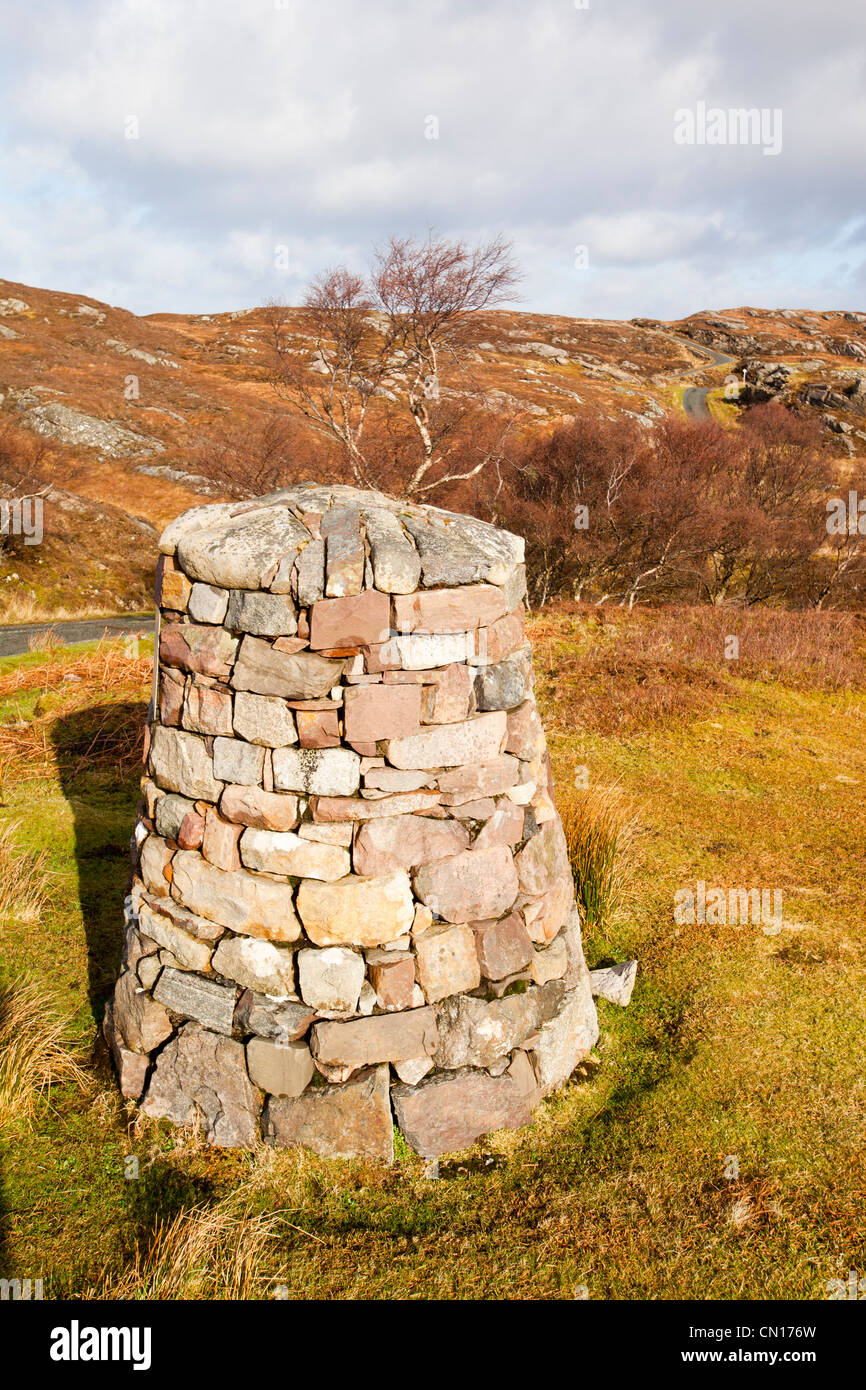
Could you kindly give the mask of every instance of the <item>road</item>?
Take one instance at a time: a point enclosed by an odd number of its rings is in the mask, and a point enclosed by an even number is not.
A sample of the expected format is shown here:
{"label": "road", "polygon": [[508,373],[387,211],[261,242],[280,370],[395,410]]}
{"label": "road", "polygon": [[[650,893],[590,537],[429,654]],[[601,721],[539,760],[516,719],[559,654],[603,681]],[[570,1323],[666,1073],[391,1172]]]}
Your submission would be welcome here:
{"label": "road", "polygon": [[154,618],[148,615],[138,615],[85,620],[81,620],[0,627],[0,658],[29,652],[31,639],[52,631],[64,646],[99,639],[105,635],[111,636],[137,632],[152,634],[154,627]]}
{"label": "road", "polygon": [[[709,393],[714,387],[685,387],[682,394],[682,405],[685,413],[691,420],[704,421],[711,418],[707,402]],[[686,346],[689,350],[709,359],[710,365],[717,366],[729,365],[736,360],[733,356],[694,342],[693,340],[670,334],[671,339]],[[701,368],[692,367],[675,374],[679,376],[686,376]]]}

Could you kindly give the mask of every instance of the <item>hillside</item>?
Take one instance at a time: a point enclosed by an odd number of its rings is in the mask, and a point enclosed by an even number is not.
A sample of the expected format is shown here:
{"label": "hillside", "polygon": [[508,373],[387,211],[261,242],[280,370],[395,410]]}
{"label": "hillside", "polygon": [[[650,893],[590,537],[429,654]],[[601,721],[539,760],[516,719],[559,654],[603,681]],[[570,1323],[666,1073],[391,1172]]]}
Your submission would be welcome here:
{"label": "hillside", "polygon": [[[202,500],[229,496],[237,487],[223,457],[228,438],[236,460],[250,457],[250,483],[255,492],[256,462],[276,449],[288,460],[286,481],[313,473],[334,474],[334,457],[272,387],[266,316],[262,310],[206,315],[157,314],[141,317],[91,299],[0,281],[0,495],[8,496],[14,479],[4,461],[28,452],[45,498],[45,540],[39,547],[16,543],[0,551],[0,621],[142,609],[149,605],[154,537],[172,516]],[[618,322],[507,312],[485,314],[472,370],[492,409],[514,417],[523,432],[540,431],[583,412],[631,416],[648,425],[670,408],[734,419],[737,406],[725,398],[724,378],[735,371],[745,400],[780,399],[820,418],[837,439],[839,460],[866,452],[866,314],[741,309],[696,314],[672,324],[646,319]],[[304,311],[294,310],[288,324],[298,355],[313,354]],[[458,391],[445,375],[443,393]]]}

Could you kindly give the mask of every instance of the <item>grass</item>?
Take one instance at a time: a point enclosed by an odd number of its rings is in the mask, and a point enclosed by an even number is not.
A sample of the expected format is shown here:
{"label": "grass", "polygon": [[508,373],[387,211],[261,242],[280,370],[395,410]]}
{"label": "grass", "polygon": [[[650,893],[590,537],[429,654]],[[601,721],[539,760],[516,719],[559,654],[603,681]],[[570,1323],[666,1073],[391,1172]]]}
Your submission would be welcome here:
{"label": "grass", "polygon": [[46,853],[44,849],[34,854],[23,853],[16,841],[16,823],[8,822],[0,830],[0,924],[29,923],[38,921],[48,899],[49,885],[46,869]]}
{"label": "grass", "polygon": [[622,897],[627,869],[627,852],[634,828],[634,820],[628,815],[617,787],[568,790],[557,799],[583,923],[588,927],[604,923],[611,917]]}
{"label": "grass", "polygon": [[[72,1013],[74,1043],[86,1051],[90,1090],[61,1084],[3,1129],[2,1274],[45,1278],[46,1296],[271,1298],[281,1284],[291,1299],[569,1298],[584,1284],[591,1299],[825,1298],[827,1281],[864,1267],[862,843],[866,832],[866,681],[856,622],[840,626],[834,616],[639,614],[544,612],[532,621],[539,691],[563,810],[578,767],[587,769],[590,793],[611,786],[637,814],[621,896],[585,933],[590,967],[637,956],[638,984],[626,1011],[600,1000],[599,1068],[546,1101],[529,1131],[497,1134],[441,1163],[438,1182],[403,1145],[388,1171],[364,1162],[334,1164],[302,1152],[209,1151],[195,1136],[139,1117],[120,1099],[95,1028],[118,963],[127,845],[138,794],[137,738],[149,691],[148,660],[130,661],[120,642],[82,651],[35,654],[0,666],[0,758],[5,758],[2,817],[18,822],[14,842],[31,856],[45,849],[48,897],[38,917],[3,925],[2,948],[8,978],[29,974]],[[785,919],[777,934],[755,926],[674,925],[673,893],[696,882],[782,888]],[[744,639],[738,664],[719,656],[718,639],[730,622]]]}
{"label": "grass", "polygon": [[38,1098],[48,1093],[54,1085],[71,1084],[85,1089],[89,1079],[68,1040],[69,1023],[46,996],[44,983],[20,977],[14,982],[0,986],[0,1126],[16,1122],[32,1123]]}
{"label": "grass", "polygon": [[254,1213],[240,1203],[235,1192],[212,1205],[202,1204],[159,1219],[145,1237],[137,1241],[128,1264],[120,1272],[110,1271],[83,1295],[94,1299],[248,1299],[261,1293],[261,1281],[269,1249],[276,1237],[280,1217],[275,1213]]}

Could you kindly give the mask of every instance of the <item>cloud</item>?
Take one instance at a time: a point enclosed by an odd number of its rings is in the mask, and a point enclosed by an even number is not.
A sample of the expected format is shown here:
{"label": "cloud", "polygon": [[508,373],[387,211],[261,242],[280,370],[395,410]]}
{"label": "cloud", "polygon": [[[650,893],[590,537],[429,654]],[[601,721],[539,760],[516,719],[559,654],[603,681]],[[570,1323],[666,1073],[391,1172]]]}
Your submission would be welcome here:
{"label": "cloud", "polygon": [[[335,259],[362,264],[372,244],[394,234],[511,235],[526,270],[523,306],[555,312],[605,315],[676,314],[742,302],[854,307],[864,285],[862,180],[858,176],[866,130],[866,21],[846,0],[788,0],[783,19],[748,0],[709,9],[687,0],[592,0],[585,11],[564,0],[429,0],[422,5],[323,0],[313,7],[295,0],[189,0],[44,0],[38,8],[8,7],[0,14],[0,73],[5,89],[0,240],[6,277],[109,299],[141,312],[169,309],[199,312],[246,307],[274,294],[299,299],[305,279]],[[673,141],[674,111],[697,104],[782,108],[784,148],[770,160],[756,146],[684,147]],[[575,268],[574,247],[589,245],[589,270]],[[279,269],[275,248],[288,245],[289,271]]]}

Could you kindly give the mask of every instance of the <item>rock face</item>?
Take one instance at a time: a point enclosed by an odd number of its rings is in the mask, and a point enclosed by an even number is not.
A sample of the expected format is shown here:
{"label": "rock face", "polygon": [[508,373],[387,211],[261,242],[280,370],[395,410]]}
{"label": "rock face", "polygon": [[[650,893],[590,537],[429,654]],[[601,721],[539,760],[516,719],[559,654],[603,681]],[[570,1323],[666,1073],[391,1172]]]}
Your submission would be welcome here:
{"label": "rock face", "polygon": [[394,1120],[417,1151],[429,1157],[467,1146],[492,1129],[525,1126],[542,1095],[562,1085],[598,1037],[592,991],[622,998],[634,977],[591,980],[582,953],[567,847],[554,805],[545,738],[533,695],[531,655],[523,629],[523,541],[472,518],[351,488],[309,483],[257,500],[206,505],[180,516],[161,537],[157,592],[161,615],[157,705],[151,729],[121,973],[104,1027],[125,1094],[154,1116],[200,1126],[213,1144],[303,1146],[325,1156],[392,1160]]}

